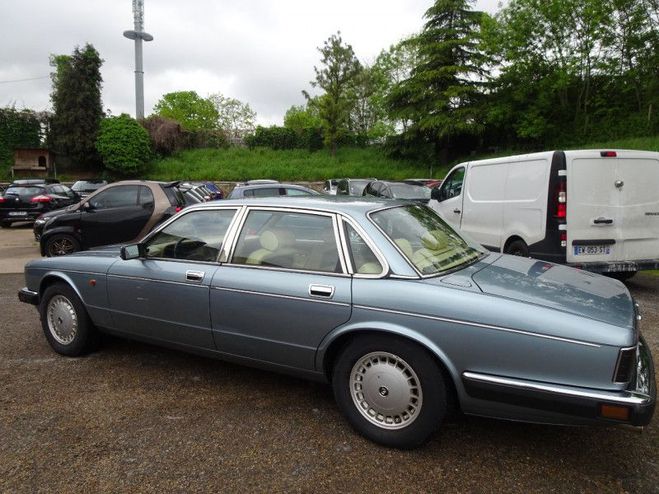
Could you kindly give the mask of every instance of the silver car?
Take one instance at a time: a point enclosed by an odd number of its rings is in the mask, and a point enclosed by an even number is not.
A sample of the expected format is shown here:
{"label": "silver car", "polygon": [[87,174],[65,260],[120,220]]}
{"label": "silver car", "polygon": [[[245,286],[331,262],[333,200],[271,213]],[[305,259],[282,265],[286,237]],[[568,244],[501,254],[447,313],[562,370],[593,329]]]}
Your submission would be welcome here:
{"label": "silver car", "polygon": [[554,424],[620,423],[644,426],[652,419],[656,395],[652,358],[639,330],[639,310],[625,286],[616,280],[550,263],[488,252],[460,235],[423,204],[347,198],[252,199],[209,203],[184,209],[138,243],[33,261],[25,266],[26,287],[19,292],[19,299],[38,306],[45,336],[55,352],[74,357],[96,349],[101,331],[330,383],[338,405],[354,428],[369,439],[391,447],[414,448],[426,442],[453,407],[469,414]]}

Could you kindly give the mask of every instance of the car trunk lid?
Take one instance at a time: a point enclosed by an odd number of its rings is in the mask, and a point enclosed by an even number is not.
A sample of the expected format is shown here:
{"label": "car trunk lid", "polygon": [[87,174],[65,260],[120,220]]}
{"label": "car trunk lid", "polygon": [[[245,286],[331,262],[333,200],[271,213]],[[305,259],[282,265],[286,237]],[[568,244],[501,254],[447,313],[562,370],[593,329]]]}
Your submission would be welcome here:
{"label": "car trunk lid", "polygon": [[592,273],[535,259],[504,255],[471,277],[484,293],[521,301],[551,308],[601,321],[612,325],[633,328],[635,315],[633,302],[628,290],[621,282]]}

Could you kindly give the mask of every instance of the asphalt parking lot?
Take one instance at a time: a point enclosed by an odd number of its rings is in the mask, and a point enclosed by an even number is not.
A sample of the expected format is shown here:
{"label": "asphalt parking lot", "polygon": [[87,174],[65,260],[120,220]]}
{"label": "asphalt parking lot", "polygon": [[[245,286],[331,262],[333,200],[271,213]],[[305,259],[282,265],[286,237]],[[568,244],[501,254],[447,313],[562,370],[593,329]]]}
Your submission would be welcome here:
{"label": "asphalt parking lot", "polygon": [[[425,448],[410,452],[385,449],[357,436],[337,410],[330,387],[119,339],[107,339],[100,351],[84,358],[68,359],[52,352],[42,334],[36,309],[18,302],[16,292],[24,283],[21,273],[25,259],[40,256],[28,226],[0,230],[0,287],[2,334],[0,341],[0,492],[370,492],[659,492],[659,433],[656,419],[642,431],[610,427],[568,428],[513,423],[461,416],[447,423]],[[659,354],[659,277],[639,274],[627,284],[643,308],[643,331],[656,359]]]}

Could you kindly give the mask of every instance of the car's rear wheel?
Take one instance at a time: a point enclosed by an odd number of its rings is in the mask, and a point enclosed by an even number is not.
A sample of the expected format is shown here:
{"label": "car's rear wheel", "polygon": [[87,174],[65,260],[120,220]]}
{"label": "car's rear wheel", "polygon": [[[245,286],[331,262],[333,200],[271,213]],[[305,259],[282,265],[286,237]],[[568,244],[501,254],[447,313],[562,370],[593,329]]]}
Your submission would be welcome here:
{"label": "car's rear wheel", "polygon": [[77,239],[70,235],[64,234],[55,234],[46,241],[45,252],[48,257],[53,257],[65,255],[81,250],[80,244]]}
{"label": "car's rear wheel", "polygon": [[39,309],[43,331],[49,344],[57,353],[68,356],[80,356],[94,350],[98,345],[100,335],[92,323],[80,299],[71,287],[64,283],[55,283],[47,288],[41,298]]}
{"label": "car's rear wheel", "polygon": [[352,340],[339,355],[333,370],[332,381],[335,398],[340,408],[354,428],[364,436],[382,445],[405,449],[415,448],[425,443],[439,427],[447,411],[447,391],[442,371],[427,351],[410,341],[382,336],[359,336]]}

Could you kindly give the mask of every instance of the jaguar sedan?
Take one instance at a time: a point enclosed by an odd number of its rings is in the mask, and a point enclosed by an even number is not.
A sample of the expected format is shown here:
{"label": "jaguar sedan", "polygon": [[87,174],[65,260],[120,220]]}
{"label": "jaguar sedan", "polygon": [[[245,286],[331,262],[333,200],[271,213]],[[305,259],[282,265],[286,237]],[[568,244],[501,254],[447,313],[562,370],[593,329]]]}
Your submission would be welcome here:
{"label": "jaguar sedan", "polygon": [[44,335],[56,353],[75,357],[96,349],[100,333],[108,333],[331,383],[339,407],[356,431],[381,444],[401,448],[416,448],[432,436],[452,409],[476,415],[553,424],[617,423],[641,426],[650,422],[657,397],[652,358],[639,330],[640,311],[624,285],[616,280],[550,263],[489,252],[461,236],[424,205],[410,202],[321,197],[236,200],[187,207],[137,243],[33,261],[25,266],[26,287],[19,291],[19,299],[38,306]]}

